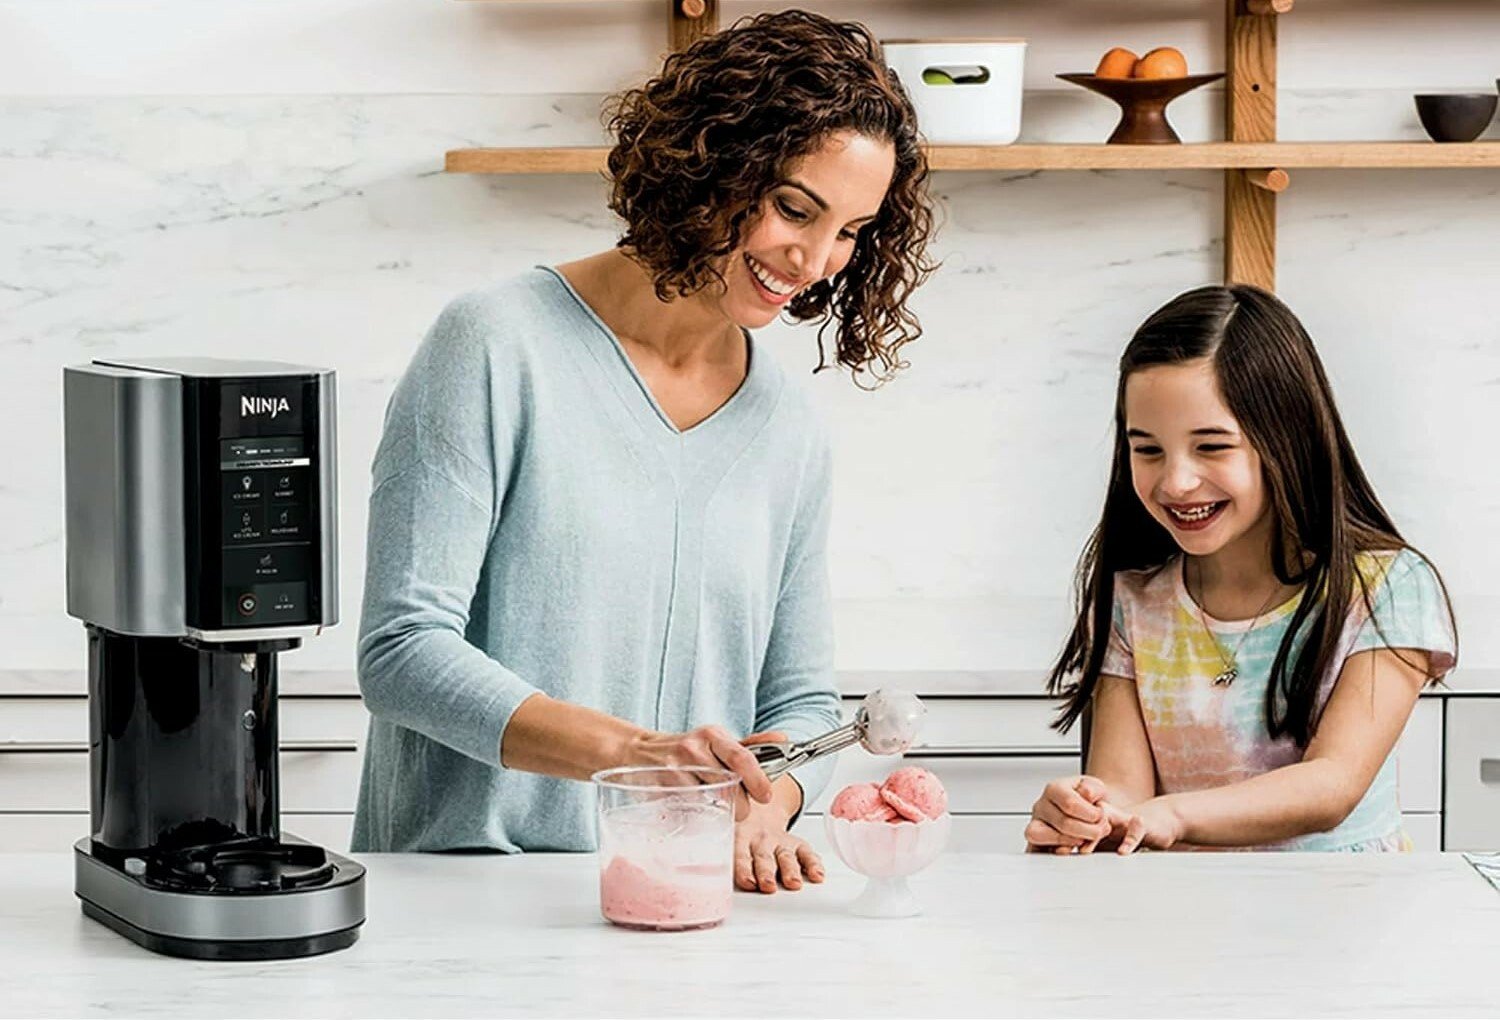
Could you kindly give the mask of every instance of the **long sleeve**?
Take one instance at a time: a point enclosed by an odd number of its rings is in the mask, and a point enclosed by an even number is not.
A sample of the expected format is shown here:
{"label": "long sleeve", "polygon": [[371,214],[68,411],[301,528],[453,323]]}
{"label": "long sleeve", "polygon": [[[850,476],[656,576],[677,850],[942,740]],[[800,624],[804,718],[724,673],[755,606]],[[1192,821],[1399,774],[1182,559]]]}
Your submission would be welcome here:
{"label": "long sleeve", "polygon": [[[798,511],[767,650],[757,688],[755,730],[781,730],[793,740],[806,740],[840,725],[839,696],[834,680],[832,604],[827,565],[827,543],[830,517],[831,459],[826,439],[820,436],[818,447],[807,468],[799,496]],[[793,774],[804,789],[804,805],[812,804],[832,776],[834,760],[830,758],[808,765]]]}
{"label": "long sleeve", "polygon": [[494,417],[516,412],[503,399],[514,381],[497,377],[496,344],[487,339],[463,298],[448,307],[431,330],[392,397],[373,469],[364,600],[358,651],[358,677],[370,713],[422,734],[479,761],[498,767],[501,737],[513,710],[538,689],[468,640],[470,611],[508,476],[516,430]]}
{"label": "long sleeve", "polygon": [[[517,706],[537,692],[650,729],[676,733],[704,724],[785,729],[795,737],[811,737],[837,724],[826,570],[828,447],[811,402],[753,342],[746,381],[712,417],[684,433],[666,419],[616,337],[554,270],[539,268],[462,297],[441,314],[394,392],[373,469],[367,578],[359,651],[359,678],[371,716],[353,844],[364,851],[487,847],[507,851],[595,848],[595,798],[588,784],[499,765],[501,739]],[[814,766],[802,780],[816,795],[828,772]]]}

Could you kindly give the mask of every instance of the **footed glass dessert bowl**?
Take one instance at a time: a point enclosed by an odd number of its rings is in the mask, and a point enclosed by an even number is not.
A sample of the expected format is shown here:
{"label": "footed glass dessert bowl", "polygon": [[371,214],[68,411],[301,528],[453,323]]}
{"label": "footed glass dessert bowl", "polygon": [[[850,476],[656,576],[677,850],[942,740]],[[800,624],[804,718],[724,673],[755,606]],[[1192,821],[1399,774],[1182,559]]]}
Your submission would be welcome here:
{"label": "footed glass dessert bowl", "polygon": [[830,841],[840,859],[854,871],[869,878],[866,887],[850,906],[851,912],[859,916],[882,918],[910,917],[921,913],[921,908],[907,881],[908,877],[929,866],[945,849],[951,832],[952,816],[945,812],[937,817],[920,821],[878,821],[856,820],[825,815],[825,828]]}

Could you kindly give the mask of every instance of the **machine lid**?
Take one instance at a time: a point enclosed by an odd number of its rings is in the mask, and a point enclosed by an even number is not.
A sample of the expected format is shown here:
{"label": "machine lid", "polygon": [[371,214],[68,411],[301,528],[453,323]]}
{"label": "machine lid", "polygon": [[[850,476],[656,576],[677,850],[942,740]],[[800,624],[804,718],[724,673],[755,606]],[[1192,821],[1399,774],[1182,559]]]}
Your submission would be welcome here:
{"label": "machine lid", "polygon": [[187,377],[234,378],[269,376],[301,376],[326,374],[329,370],[311,366],[264,360],[245,360],[190,356],[168,356],[118,360],[95,359],[94,365]]}

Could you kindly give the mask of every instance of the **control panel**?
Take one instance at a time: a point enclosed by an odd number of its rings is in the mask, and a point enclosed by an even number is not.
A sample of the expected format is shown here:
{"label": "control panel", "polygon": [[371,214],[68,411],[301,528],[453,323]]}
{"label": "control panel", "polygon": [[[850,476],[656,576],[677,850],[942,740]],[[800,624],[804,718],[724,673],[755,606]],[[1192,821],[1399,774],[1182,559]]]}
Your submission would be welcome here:
{"label": "control panel", "polygon": [[190,433],[199,436],[187,487],[196,542],[189,541],[190,571],[195,559],[200,570],[195,624],[203,629],[305,625],[320,620],[320,556],[318,471],[319,441],[316,379],[264,377],[244,380],[226,379],[189,380],[189,398],[184,402]]}

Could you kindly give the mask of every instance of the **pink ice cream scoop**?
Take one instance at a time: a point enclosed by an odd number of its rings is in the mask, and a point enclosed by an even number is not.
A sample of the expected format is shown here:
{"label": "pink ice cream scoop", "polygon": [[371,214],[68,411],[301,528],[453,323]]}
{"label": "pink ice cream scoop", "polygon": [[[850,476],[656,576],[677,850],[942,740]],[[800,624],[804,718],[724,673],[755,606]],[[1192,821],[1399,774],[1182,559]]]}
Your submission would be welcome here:
{"label": "pink ice cream scoop", "polygon": [[915,822],[938,818],[947,812],[947,794],[942,784],[935,775],[924,769],[916,767],[904,767],[891,773],[879,788],[879,795],[901,818]]}
{"label": "pink ice cream scoop", "polygon": [[897,811],[888,804],[882,796],[880,787],[874,783],[858,783],[845,787],[832,801],[829,811],[832,816],[852,821],[890,822],[898,819]]}

